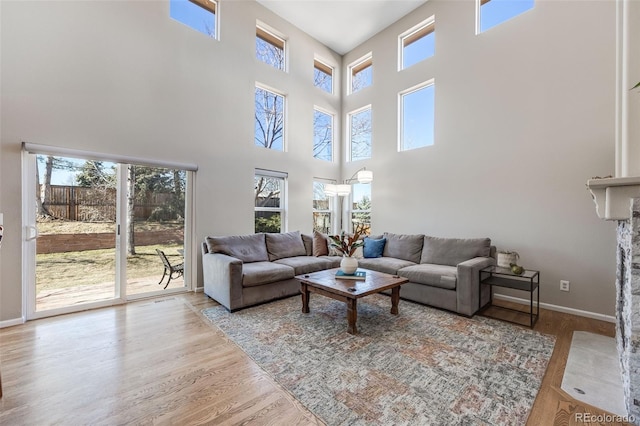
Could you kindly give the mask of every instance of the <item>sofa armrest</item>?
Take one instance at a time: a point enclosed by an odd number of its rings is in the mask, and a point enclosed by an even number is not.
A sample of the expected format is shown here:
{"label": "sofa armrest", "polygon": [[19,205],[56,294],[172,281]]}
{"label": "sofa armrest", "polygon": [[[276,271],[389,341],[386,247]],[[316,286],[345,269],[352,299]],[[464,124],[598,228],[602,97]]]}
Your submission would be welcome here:
{"label": "sofa armrest", "polygon": [[[457,265],[457,286],[456,290],[457,296],[457,312],[461,313],[465,315],[472,316],[479,308],[479,299],[480,295],[479,282],[479,271],[484,268],[495,264],[496,260],[491,257],[477,257],[463,262]],[[488,297],[490,289],[483,290],[483,296]]]}
{"label": "sofa armrest", "polygon": [[210,297],[214,299],[231,311],[242,307],[242,287],[243,265],[242,261],[234,257],[219,253],[207,253],[202,256],[203,270],[204,292]]}

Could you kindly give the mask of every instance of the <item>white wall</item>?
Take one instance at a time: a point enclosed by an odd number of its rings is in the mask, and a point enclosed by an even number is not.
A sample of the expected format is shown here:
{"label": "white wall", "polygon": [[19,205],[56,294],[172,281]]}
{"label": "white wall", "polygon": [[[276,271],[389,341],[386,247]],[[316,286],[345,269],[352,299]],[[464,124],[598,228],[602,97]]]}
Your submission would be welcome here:
{"label": "white wall", "polygon": [[[431,1],[343,57],[344,67],[369,51],[373,51],[374,85],[342,100],[344,114],[371,102],[373,118],[373,159],[350,164],[345,169],[345,175],[363,165],[373,170],[373,232],[420,233],[446,237],[490,237],[498,248],[519,251],[523,266],[541,270],[541,302],[610,315],[615,311],[615,224],[599,221],[585,183],[590,176],[614,174],[615,2],[537,1],[533,9],[480,35],[475,35],[475,1]],[[435,77],[435,146],[397,153],[397,92]],[[397,72],[397,35],[433,14],[436,20],[436,56],[403,71]],[[559,279],[571,280],[571,292],[559,292]]]}
{"label": "white wall", "polygon": [[[211,234],[237,234],[253,232],[252,183],[254,167],[289,171],[289,230],[310,231],[311,182],[313,177],[339,178],[340,167],[311,159],[313,104],[340,111],[340,96],[325,95],[311,84],[314,52],[342,67],[370,50],[374,56],[374,86],[343,99],[342,114],[368,103],[373,104],[373,159],[347,165],[343,175],[347,177],[364,164],[376,174],[373,188],[373,232],[404,232],[456,237],[490,237],[498,247],[520,251],[523,266],[542,270],[542,302],[607,314],[613,314],[615,261],[614,224],[600,222],[584,184],[589,177],[614,173],[614,2],[538,1],[532,11],[478,36],[474,35],[474,1],[431,1],[345,56],[344,60],[253,1],[224,1],[221,5],[221,41],[213,41],[169,18],[168,1],[146,2],[0,2],[1,62],[0,205],[4,209],[7,238],[3,245],[0,278],[0,321],[21,317],[21,256],[20,141],[199,164],[196,182],[196,240]],[[397,92],[432,77],[436,80],[436,143],[434,147],[397,153]],[[253,105],[255,80],[282,90],[289,95],[289,153],[268,152],[253,146]],[[436,17],[436,56],[401,73],[397,72],[397,35],[434,13]],[[254,59],[254,31],[256,18],[290,36],[291,58],[289,75],[274,70]],[[558,291],[559,279],[571,280],[571,293]]]}
{"label": "white wall", "polygon": [[[169,17],[169,1],[137,2],[102,1],[82,2],[52,1],[16,2],[0,2],[1,14],[1,179],[0,205],[4,208],[7,239],[2,246],[3,265],[13,265],[0,271],[0,321],[21,317],[21,248],[20,145],[22,141],[86,150],[199,164],[195,188],[196,210],[195,238],[199,243],[208,235],[253,233],[253,174],[256,167],[289,172],[289,204],[288,229],[311,232],[312,177],[339,178],[340,166],[312,159],[313,104],[339,112],[341,96],[327,94],[313,86],[313,61],[315,53],[341,67],[339,56],[255,2],[220,2],[220,41],[214,41]],[[256,81],[281,90],[288,95],[288,152],[270,152],[254,146],[254,89]],[[276,70],[255,59],[255,32],[256,18],[290,37],[289,74]]]}

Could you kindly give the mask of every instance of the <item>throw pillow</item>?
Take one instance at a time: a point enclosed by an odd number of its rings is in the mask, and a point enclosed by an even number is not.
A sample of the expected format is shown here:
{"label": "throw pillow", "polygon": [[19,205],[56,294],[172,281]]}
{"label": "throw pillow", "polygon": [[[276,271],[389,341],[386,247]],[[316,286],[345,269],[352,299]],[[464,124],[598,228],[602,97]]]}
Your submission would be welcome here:
{"label": "throw pillow", "polygon": [[415,235],[403,234],[383,233],[387,241],[384,247],[383,256],[406,260],[414,263],[418,263],[420,262],[424,238],[423,234]]}
{"label": "throw pillow", "polygon": [[386,242],[386,238],[377,239],[373,239],[365,236],[364,241],[364,246],[363,250],[364,258],[375,258],[382,257],[384,248]]}
{"label": "throw pillow", "polygon": [[269,258],[270,261],[297,256],[305,256],[306,252],[304,244],[299,230],[294,232],[280,233],[269,233],[265,234],[266,240],[266,246]]}
{"label": "throw pillow", "polygon": [[237,258],[246,263],[252,262],[267,261],[269,260],[265,242],[265,235],[261,233],[249,235],[241,236],[207,237],[206,242],[209,253],[220,253]]}
{"label": "throw pillow", "polygon": [[328,240],[326,236],[314,230],[313,237],[313,256],[325,256],[329,254],[328,245]]}

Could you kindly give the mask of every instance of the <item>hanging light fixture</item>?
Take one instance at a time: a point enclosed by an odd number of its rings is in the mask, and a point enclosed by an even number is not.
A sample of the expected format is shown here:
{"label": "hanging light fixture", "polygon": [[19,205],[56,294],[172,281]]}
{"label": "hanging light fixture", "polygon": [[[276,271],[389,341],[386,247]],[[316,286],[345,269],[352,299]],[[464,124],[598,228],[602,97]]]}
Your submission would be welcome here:
{"label": "hanging light fixture", "polygon": [[325,184],[324,187],[324,194],[327,196],[333,196],[337,195],[337,185],[335,184]]}
{"label": "hanging light fixture", "polygon": [[336,184],[337,190],[337,195],[340,196],[346,196],[350,194],[351,192],[351,185],[349,184],[338,184],[337,186]]}
{"label": "hanging light fixture", "polygon": [[373,172],[369,170],[364,169],[357,171],[357,179],[359,183],[363,184],[367,184],[372,182],[373,180]]}

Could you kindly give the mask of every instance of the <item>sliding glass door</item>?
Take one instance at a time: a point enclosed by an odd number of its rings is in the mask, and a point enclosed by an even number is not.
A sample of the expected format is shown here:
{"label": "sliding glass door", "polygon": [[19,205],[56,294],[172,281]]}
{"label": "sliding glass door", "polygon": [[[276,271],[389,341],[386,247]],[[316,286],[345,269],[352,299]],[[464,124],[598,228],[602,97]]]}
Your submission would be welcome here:
{"label": "sliding glass door", "polygon": [[189,271],[185,264],[185,230],[188,224],[187,191],[188,172],[184,169],[147,166],[86,158],[24,152],[23,197],[25,201],[25,230],[23,280],[25,284],[26,313],[29,319],[120,303],[130,299],[187,289],[184,273]]}

